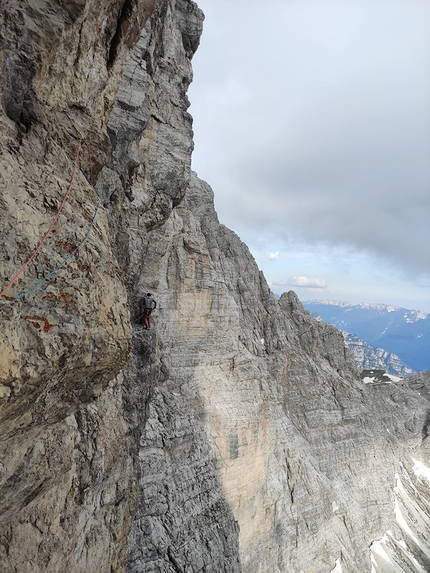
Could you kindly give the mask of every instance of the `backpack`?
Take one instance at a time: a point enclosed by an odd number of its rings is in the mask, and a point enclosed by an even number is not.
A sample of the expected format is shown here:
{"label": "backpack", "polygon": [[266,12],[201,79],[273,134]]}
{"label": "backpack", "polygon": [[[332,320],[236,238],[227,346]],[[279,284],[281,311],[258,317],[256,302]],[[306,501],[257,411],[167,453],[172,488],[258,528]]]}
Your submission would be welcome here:
{"label": "backpack", "polygon": [[145,296],[143,300],[143,302],[144,308],[151,309],[153,308],[153,302],[155,302],[153,298],[154,297],[149,297]]}

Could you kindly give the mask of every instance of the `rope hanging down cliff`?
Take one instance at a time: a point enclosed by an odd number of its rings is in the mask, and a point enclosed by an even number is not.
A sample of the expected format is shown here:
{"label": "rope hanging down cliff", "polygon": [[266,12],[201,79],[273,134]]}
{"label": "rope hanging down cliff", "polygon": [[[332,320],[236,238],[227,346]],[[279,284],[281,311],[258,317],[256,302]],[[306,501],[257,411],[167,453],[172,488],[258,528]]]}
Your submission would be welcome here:
{"label": "rope hanging down cliff", "polygon": [[[48,237],[51,233],[55,225],[71,191],[78,167],[82,144],[86,146],[88,155],[89,169],[89,182],[93,187],[92,166],[90,147],[87,142],[82,137],[78,144],[71,179],[67,190],[52,222],[49,228],[33,252],[21,268],[3,289],[0,293],[1,297],[11,287],[37,254]],[[101,200],[99,199],[91,222],[86,234],[83,239],[75,249],[66,257],[47,275],[35,284],[6,304],[0,307],[0,311],[10,306],[37,288],[51,277],[81,248],[88,238],[94,224],[99,208],[101,204]]]}

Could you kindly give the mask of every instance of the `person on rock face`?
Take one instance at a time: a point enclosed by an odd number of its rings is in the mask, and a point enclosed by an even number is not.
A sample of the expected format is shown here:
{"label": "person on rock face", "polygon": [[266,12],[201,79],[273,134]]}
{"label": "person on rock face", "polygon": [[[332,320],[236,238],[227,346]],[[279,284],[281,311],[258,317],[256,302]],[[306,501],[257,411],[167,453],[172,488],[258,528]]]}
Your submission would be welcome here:
{"label": "person on rock face", "polygon": [[143,300],[143,312],[142,317],[145,329],[149,330],[151,325],[150,322],[150,317],[152,310],[156,308],[157,304],[151,293],[147,293]]}

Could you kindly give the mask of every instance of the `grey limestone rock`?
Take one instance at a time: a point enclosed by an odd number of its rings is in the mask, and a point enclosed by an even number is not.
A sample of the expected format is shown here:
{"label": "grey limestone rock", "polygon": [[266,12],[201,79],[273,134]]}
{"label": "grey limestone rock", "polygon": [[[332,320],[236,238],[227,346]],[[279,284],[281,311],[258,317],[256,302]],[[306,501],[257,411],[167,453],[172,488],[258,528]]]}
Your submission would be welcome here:
{"label": "grey limestone rock", "polygon": [[[344,571],[371,571],[369,544],[395,520],[391,499],[399,459],[410,465],[409,451],[419,452],[420,459],[428,459],[428,449],[421,436],[429,403],[403,383],[371,389],[361,383],[351,355],[345,347],[341,333],[331,326],[313,321],[293,293],[285,293],[278,302],[272,295],[248,250],[235,234],[219,224],[213,208],[211,188],[193,176],[187,194],[164,227],[151,232],[148,241],[168,243],[156,266],[160,269],[156,287],[160,300],[158,336],[166,372],[161,386],[155,388],[164,400],[153,400],[148,421],[152,439],[142,442],[142,474],[150,479],[155,463],[143,454],[153,441],[156,427],[165,442],[165,424],[159,424],[159,419],[178,418],[177,403],[185,404],[203,419],[215,463],[223,482],[223,492],[239,525],[239,548],[242,571],[330,571],[339,557]],[[163,471],[166,491],[181,486]],[[147,480],[141,482],[141,495],[145,497]],[[188,422],[188,435],[194,425]],[[154,479],[159,479],[158,465]]]}

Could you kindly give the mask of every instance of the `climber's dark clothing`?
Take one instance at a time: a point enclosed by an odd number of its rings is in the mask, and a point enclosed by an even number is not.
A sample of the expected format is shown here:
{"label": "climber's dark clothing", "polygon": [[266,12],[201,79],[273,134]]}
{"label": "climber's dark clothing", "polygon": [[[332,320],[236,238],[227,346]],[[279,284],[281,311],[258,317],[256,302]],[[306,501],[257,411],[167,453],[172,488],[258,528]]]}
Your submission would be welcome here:
{"label": "climber's dark clothing", "polygon": [[143,299],[143,304],[144,308],[149,309],[155,309],[157,305],[156,301],[150,293],[148,293]]}
{"label": "climber's dark clothing", "polygon": [[143,312],[142,317],[143,323],[146,329],[149,330],[151,325],[150,322],[150,317],[152,310],[156,308],[157,304],[155,300],[150,293],[146,293],[148,294],[143,298]]}

